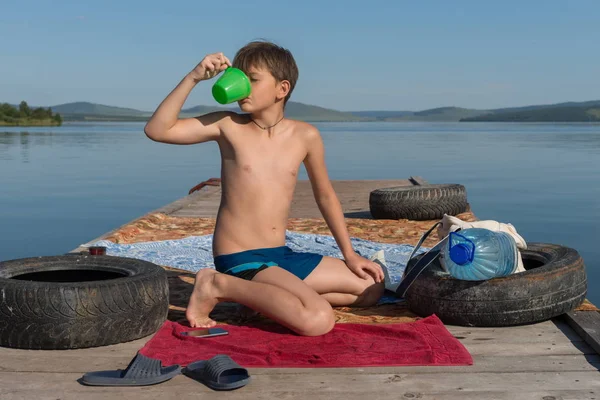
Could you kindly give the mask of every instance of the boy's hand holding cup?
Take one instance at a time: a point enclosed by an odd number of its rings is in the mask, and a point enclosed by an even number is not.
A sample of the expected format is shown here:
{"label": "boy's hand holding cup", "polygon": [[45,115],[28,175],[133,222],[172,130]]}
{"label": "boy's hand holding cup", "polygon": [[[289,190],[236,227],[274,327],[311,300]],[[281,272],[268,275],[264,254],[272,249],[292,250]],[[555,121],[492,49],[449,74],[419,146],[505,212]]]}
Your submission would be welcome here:
{"label": "boy's hand holding cup", "polygon": [[212,78],[224,70],[225,72],[213,86],[212,90],[212,94],[215,100],[221,104],[229,104],[243,99],[249,96],[251,92],[251,84],[249,79],[243,71],[237,68],[233,68],[231,63],[227,57],[222,53],[214,53],[206,56],[189,74],[195,83]]}
{"label": "boy's hand holding cup", "polygon": [[188,75],[193,79],[195,83],[212,78],[229,67],[231,67],[231,63],[227,57],[222,53],[216,53],[205,56],[204,58]]}

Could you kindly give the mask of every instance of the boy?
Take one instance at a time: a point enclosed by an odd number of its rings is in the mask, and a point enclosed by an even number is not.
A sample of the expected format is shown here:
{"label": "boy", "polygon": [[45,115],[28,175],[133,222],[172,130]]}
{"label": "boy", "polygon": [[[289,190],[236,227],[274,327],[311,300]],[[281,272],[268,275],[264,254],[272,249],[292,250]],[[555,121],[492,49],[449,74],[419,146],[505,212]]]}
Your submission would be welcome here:
{"label": "boy", "polygon": [[[210,113],[196,118],[178,119],[179,113],[188,95],[197,83],[214,77],[232,64],[222,53],[207,55],[178,85],[159,106],[145,127],[146,136],[155,141],[174,144],[193,144],[216,140],[221,152],[221,175],[222,195],[213,238],[213,248],[216,270],[202,269],[197,274],[194,289],[187,308],[186,317],[192,327],[210,327],[216,324],[208,315],[219,301],[229,301],[239,303],[267,316],[301,335],[314,336],[328,333],[334,326],[333,306],[369,306],[375,304],[384,292],[384,273],[377,264],[360,256],[353,250],[340,204],[329,180],[324,160],[323,142],[317,129],[310,124],[284,118],[284,108],[298,79],[298,70],[293,57],[288,50],[267,42],[252,42],[239,50],[232,65],[246,72],[251,82],[252,91],[249,97],[238,102],[243,114],[226,111]],[[299,167],[304,162],[317,203],[344,256],[344,260],[308,253],[295,253],[285,245],[285,232]]]}

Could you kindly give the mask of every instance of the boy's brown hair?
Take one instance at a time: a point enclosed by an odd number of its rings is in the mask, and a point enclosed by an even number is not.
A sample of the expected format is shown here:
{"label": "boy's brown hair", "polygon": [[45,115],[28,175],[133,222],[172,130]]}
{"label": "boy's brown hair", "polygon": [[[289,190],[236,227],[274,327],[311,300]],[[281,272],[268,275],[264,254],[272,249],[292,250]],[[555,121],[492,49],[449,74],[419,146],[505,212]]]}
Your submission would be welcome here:
{"label": "boy's brown hair", "polygon": [[289,99],[298,79],[299,72],[295,61],[290,51],[284,48],[267,41],[253,41],[241,48],[236,54],[233,61],[233,66],[240,69],[246,73],[252,67],[256,68],[261,67],[266,68],[274,77],[279,82],[286,80],[290,82],[290,89],[284,100],[284,106]]}

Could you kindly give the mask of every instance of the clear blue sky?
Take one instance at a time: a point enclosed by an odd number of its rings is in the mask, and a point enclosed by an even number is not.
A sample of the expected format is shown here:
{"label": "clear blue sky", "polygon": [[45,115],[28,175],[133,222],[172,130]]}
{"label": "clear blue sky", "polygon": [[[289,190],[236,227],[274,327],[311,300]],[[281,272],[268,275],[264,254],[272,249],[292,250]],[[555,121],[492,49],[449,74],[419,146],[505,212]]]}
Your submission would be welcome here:
{"label": "clear blue sky", "polygon": [[[274,41],[292,51],[300,68],[300,78],[291,100],[344,110],[419,110],[442,106],[486,108],[600,99],[600,0],[556,1],[362,1],[304,0],[295,2],[250,0],[203,1],[77,0],[9,0],[3,2],[0,14],[0,102],[16,103],[23,99],[34,105],[53,105],[76,101],[84,101],[149,110],[154,109],[187,72],[207,53],[222,51],[232,59],[237,49],[252,39],[262,38]],[[203,82],[192,93],[185,107],[201,104],[216,105],[210,94],[211,83]]]}

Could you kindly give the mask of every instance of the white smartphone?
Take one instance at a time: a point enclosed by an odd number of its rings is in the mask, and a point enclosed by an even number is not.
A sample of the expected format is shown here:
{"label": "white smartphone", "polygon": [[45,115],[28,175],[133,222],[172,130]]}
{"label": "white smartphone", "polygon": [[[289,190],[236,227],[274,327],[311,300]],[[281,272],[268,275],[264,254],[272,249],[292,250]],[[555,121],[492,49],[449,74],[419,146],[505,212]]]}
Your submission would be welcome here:
{"label": "white smartphone", "polygon": [[187,336],[201,338],[211,337],[216,336],[227,335],[228,333],[227,331],[221,328],[210,328],[206,329],[201,329],[181,332],[182,335]]}

